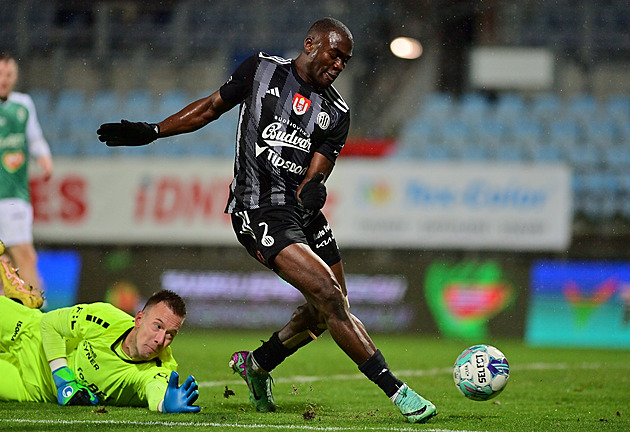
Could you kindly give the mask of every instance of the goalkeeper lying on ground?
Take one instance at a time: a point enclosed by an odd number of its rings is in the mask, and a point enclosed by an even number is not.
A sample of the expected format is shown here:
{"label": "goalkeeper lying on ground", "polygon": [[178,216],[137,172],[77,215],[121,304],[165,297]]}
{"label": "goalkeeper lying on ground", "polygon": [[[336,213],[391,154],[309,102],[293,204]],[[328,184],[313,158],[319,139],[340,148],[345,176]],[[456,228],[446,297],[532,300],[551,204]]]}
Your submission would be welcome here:
{"label": "goalkeeper lying on ground", "polygon": [[[198,412],[200,407],[193,405],[198,396],[197,384],[192,375],[178,387],[177,362],[172,358],[170,344],[184,321],[186,312],[183,300],[174,292],[163,290],[153,295],[135,318],[107,303],[81,304],[44,313],[39,310],[29,308],[6,297],[0,295],[0,375],[4,383],[0,386],[0,401],[12,401],[57,402],[62,405],[84,405],[99,404],[123,406],[148,406],[150,410],[170,413],[183,412]],[[22,282],[11,267],[0,262],[0,274],[5,292],[14,284]]]}

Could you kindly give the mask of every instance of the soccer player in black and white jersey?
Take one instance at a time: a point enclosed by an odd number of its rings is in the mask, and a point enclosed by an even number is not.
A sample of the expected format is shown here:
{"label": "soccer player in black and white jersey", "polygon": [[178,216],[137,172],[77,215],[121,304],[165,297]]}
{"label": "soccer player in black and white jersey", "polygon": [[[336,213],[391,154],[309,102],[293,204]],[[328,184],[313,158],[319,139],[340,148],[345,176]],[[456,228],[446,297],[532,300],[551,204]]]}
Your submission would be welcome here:
{"label": "soccer player in black and white jersey", "polygon": [[219,90],[190,104],[177,113],[156,124],[125,121],[103,124],[97,132],[100,140],[111,146],[132,146],[149,144],[158,138],[191,132],[205,126],[236,105],[240,105],[234,174],[226,210],[231,216],[236,236],[250,254],[301,292],[307,301],[295,310],[289,322],[254,351],[240,351],[233,354],[229,364],[248,384],[251,401],[260,412],[275,411],[269,373],[290,355],[328,330],[337,344],[369,379],[376,383],[396,405],[408,421],[415,423],[424,422],[436,414],[435,405],[420,396],[392,374],[382,354],[375,346],[362,323],[350,312],[341,257],[334,237],[326,219],[320,210],[326,201],[325,181],[330,175],[348,134],[350,116],[348,106],[332,85],[351,58],[354,44],[352,35],[344,24],[334,18],[324,18],[314,23],[308,31],[300,55],[292,61],[261,52],[245,60]]}

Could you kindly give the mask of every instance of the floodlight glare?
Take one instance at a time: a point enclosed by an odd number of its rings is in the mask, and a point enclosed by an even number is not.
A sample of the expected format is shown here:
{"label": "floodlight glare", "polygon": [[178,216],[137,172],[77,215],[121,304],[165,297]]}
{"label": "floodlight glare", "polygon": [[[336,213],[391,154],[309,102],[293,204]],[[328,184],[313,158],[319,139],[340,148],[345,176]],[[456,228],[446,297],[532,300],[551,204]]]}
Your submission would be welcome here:
{"label": "floodlight glare", "polygon": [[399,37],[390,42],[390,48],[393,54],[399,58],[408,59],[415,59],[421,56],[423,49],[421,43],[417,39],[406,37]]}

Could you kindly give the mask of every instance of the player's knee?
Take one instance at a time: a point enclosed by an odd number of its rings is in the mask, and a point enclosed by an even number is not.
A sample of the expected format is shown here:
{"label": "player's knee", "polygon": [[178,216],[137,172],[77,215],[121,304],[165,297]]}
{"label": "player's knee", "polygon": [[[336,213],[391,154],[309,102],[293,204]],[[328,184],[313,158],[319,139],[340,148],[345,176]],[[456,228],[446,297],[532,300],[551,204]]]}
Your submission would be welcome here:
{"label": "player's knee", "polygon": [[333,280],[331,280],[322,286],[317,293],[315,307],[323,316],[326,321],[331,318],[342,318],[348,315],[346,298],[337,282]]}

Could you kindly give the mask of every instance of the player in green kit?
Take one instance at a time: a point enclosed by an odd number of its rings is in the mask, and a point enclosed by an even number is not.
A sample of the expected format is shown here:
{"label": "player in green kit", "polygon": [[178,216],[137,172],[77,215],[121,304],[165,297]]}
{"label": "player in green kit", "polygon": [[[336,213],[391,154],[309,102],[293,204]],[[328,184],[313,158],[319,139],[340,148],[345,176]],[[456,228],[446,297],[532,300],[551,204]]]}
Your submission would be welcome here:
{"label": "player in green kit", "polygon": [[27,94],[13,91],[18,79],[18,63],[10,54],[0,52],[0,235],[7,247],[7,254],[13,266],[19,268],[22,277],[36,294],[31,298],[39,301],[27,305],[31,307],[41,307],[44,301],[39,292],[40,282],[37,267],[37,254],[33,244],[32,226],[33,218],[33,211],[29,189],[28,173],[29,159],[35,160],[40,167],[45,180],[52,176],[53,164],[49,147],[40,127],[32,98]]}
{"label": "player in green kit", "polygon": [[[89,405],[96,404],[147,407],[151,410],[167,413],[198,412],[200,407],[193,405],[198,397],[197,383],[191,375],[178,387],[177,363],[172,356],[170,345],[183,323],[186,313],[184,301],[174,292],[163,290],[154,294],[135,318],[107,303],[81,304],[44,313],[39,310],[26,307],[6,297],[0,297],[0,370],[4,383],[0,388],[0,401],[57,402],[62,405]],[[5,286],[18,277],[15,273],[8,276],[2,271],[2,281]]]}

